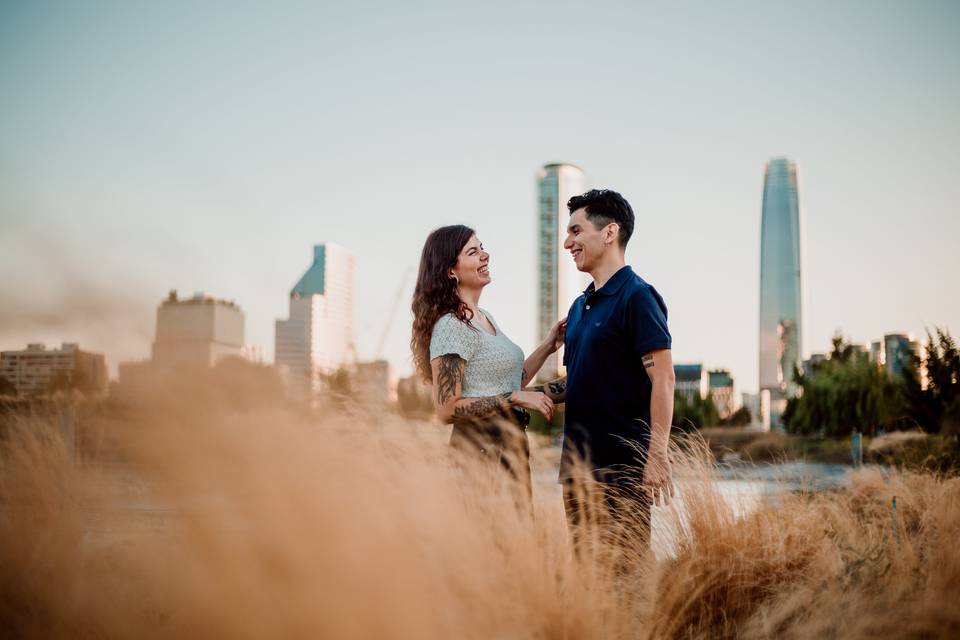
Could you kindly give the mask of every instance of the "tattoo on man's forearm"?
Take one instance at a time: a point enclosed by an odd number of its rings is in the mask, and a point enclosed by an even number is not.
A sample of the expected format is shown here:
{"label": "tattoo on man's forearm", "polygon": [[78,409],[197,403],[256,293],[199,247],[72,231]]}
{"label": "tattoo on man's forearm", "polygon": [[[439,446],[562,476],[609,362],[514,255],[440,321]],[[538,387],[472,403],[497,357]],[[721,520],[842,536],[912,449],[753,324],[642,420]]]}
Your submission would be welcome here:
{"label": "tattoo on man's forearm", "polygon": [[462,385],[466,361],[458,355],[452,354],[448,354],[440,357],[438,369],[437,382],[437,400],[438,406],[442,406],[450,399],[457,395],[457,388]]}
{"label": "tattoo on man's forearm", "polygon": [[566,381],[567,380],[563,379],[548,383],[548,388],[550,393],[556,395],[561,395],[565,393],[566,387]]}
{"label": "tattoo on man's forearm", "polygon": [[653,356],[648,354],[642,357],[642,363],[644,367],[648,369],[654,367],[655,363],[655,360]]}
{"label": "tattoo on man's forearm", "polygon": [[468,404],[462,404],[454,408],[453,417],[465,418],[463,417],[477,418],[484,417],[502,410],[505,406],[511,394],[509,391],[498,395],[479,398],[474,400]]}
{"label": "tattoo on man's forearm", "polygon": [[530,391],[545,393],[546,391],[544,385],[537,385],[530,388]]}

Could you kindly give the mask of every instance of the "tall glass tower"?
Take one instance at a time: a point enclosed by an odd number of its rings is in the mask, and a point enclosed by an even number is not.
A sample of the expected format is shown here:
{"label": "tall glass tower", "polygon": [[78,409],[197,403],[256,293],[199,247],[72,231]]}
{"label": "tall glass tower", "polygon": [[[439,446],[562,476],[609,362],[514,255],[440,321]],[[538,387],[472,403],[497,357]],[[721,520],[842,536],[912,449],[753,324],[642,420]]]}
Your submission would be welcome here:
{"label": "tall glass tower", "polygon": [[800,364],[802,344],[801,298],[800,220],[796,163],[784,158],[775,158],[766,163],[763,196],[761,233],[759,336],[759,387],[761,392],[770,391],[770,425],[778,425],[787,398],[795,392],[793,369]]}
{"label": "tall glass tower", "polygon": [[[569,218],[569,213],[566,206],[569,199],[585,192],[585,179],[583,170],[575,165],[564,163],[546,164],[538,173],[538,315],[538,338],[543,340],[554,324],[567,313],[572,302],[587,286],[589,278],[578,271],[573,260],[563,249]],[[562,350],[548,358],[540,372],[539,379],[550,380],[563,375]]]}

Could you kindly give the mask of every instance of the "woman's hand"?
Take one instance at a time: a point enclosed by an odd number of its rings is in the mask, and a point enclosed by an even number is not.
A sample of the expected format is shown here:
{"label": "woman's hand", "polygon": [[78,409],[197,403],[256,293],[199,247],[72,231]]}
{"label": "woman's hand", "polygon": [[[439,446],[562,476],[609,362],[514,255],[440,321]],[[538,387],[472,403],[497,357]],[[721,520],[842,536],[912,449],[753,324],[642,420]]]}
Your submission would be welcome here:
{"label": "woman's hand", "polygon": [[552,400],[542,392],[532,391],[514,391],[510,397],[510,405],[516,406],[542,413],[548,421],[552,421],[554,410],[554,404]]}
{"label": "woman's hand", "polygon": [[567,318],[565,316],[553,326],[545,339],[543,344],[547,347],[549,353],[555,353],[564,343]]}

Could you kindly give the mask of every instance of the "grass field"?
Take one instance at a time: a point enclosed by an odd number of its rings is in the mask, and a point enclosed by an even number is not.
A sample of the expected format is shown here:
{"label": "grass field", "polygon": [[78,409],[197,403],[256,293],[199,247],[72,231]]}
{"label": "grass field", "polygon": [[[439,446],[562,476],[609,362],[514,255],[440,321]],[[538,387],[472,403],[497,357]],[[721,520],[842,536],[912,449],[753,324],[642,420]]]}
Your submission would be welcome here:
{"label": "grass field", "polygon": [[[675,556],[657,559],[629,541],[613,549],[598,541],[572,554],[557,491],[537,485],[534,518],[517,508],[512,486],[482,467],[451,466],[443,428],[349,406],[324,414],[255,408],[242,412],[166,401],[108,414],[94,421],[99,453],[76,460],[49,419],[39,416],[6,420],[0,471],[0,622],[8,637],[49,638],[661,638],[960,637],[960,480],[931,474],[860,472],[848,491],[780,496],[741,516],[718,494],[704,445],[694,440],[678,443],[672,456],[685,498],[657,514],[670,522]],[[538,471],[556,462],[537,454]]]}

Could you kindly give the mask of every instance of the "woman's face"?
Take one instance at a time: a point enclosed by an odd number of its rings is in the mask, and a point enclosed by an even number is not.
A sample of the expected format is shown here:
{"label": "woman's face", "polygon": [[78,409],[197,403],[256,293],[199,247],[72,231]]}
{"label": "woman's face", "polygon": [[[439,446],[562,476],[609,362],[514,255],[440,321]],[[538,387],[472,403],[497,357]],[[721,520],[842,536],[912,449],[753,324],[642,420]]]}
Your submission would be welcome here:
{"label": "woman's face", "polygon": [[450,275],[456,278],[460,287],[470,289],[481,288],[491,281],[489,270],[489,255],[484,249],[477,237],[473,235],[460,252],[456,265],[451,270]]}

